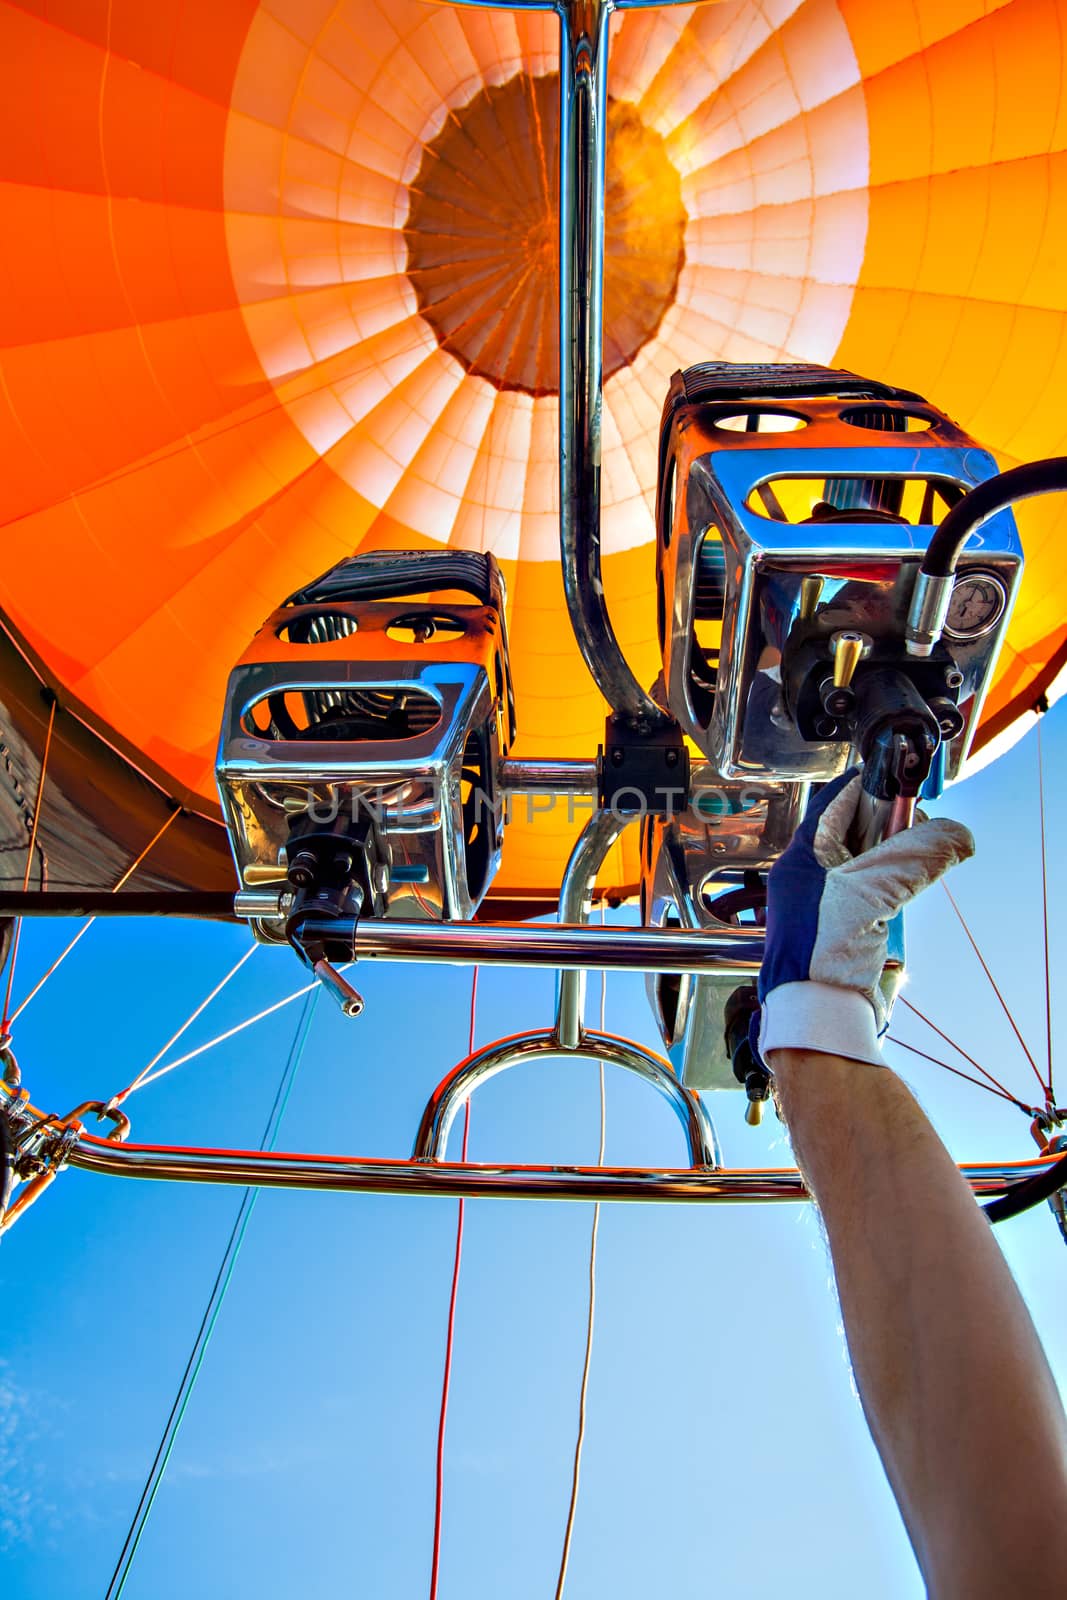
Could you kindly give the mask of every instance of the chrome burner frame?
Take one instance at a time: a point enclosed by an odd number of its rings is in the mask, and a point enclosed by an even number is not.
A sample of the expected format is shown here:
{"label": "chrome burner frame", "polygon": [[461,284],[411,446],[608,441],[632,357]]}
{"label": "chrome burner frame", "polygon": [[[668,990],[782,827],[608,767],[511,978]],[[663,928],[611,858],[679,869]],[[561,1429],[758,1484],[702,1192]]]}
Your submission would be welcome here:
{"label": "chrome burner frame", "polygon": [[[81,1106],[64,1119],[47,1118],[19,1091],[0,1079],[0,1109],[32,1153],[33,1176],[9,1212],[10,1223],[26,1210],[66,1165],[119,1178],[387,1195],[599,1201],[646,1201],[718,1204],[803,1201],[810,1198],[797,1169],[723,1168],[710,1118],[698,1098],[679,1084],[669,1065],[652,1052],[608,1034],[586,1034],[578,1057],[603,1061],[636,1074],[667,1099],[685,1132],[689,1165],[636,1167],[456,1162],[446,1161],[448,1127],[478,1084],[514,1065],[565,1054],[554,1032],[531,1032],[495,1042],[462,1061],[436,1088],[424,1110],[411,1158],[383,1158],[208,1147],[169,1146],[129,1142],[127,1119],[98,1102]],[[966,1164],[959,1169],[977,1197],[998,1198],[1055,1163],[1059,1152],[1052,1150],[1022,1162]],[[87,1133],[83,1119],[92,1113],[117,1124],[110,1138]]]}
{"label": "chrome burner frame", "polygon": [[[758,499],[786,481],[894,483],[933,482],[962,493],[998,473],[995,461],[932,406],[918,400],[869,400],[867,409],[926,422],[921,432],[886,433],[844,419],[865,410],[842,382],[843,397],[753,394],[746,400],[684,402],[665,426],[666,471],[672,476],[670,503],[662,506],[658,558],[664,668],[668,699],[686,731],[725,779],[765,781],[828,781],[845,769],[851,757],[847,742],[809,742],[798,732],[783,702],[782,663],[797,631],[826,647],[840,630],[860,630],[874,641],[903,641],[915,580],[935,524],[853,519],[843,510],[830,522],[778,520]],[[951,661],[962,677],[959,693],[965,726],[943,749],[941,782],[955,779],[970,747],[1021,574],[1022,551],[1012,514],[1006,511],[991,519],[972,540],[959,564],[957,582],[980,572],[996,579],[1006,599],[995,625],[970,638],[951,638]],[[715,691],[699,703],[691,656],[699,631],[701,577],[713,558],[723,574],[722,626]],[[747,411],[804,424],[781,435],[732,431],[718,424]]]}
{"label": "chrome burner frame", "polygon": [[[425,1109],[411,1159],[139,1145],[89,1135],[76,1115],[53,1128],[17,1092],[0,1082],[0,1095],[37,1119],[40,1144],[54,1163],[122,1177],[384,1194],[719,1203],[805,1200],[808,1195],[796,1169],[723,1169],[709,1113],[692,1089],[696,1033],[673,1063],[628,1040],[583,1030],[583,973],[590,968],[677,974],[689,987],[686,1011],[707,1017],[712,993],[699,985],[735,984],[758,970],[762,930],[717,925],[700,891],[707,871],[767,864],[788,842],[811,777],[830,777],[842,763],[839,749],[772,764],[753,753],[743,712],[760,662],[761,595],[774,583],[784,588],[783,616],[798,615],[804,578],[821,575],[832,550],[809,529],[789,536],[771,551],[741,508],[757,478],[781,472],[782,460],[727,443],[691,457],[693,483],[702,487],[708,512],[687,511],[671,569],[672,614],[665,641],[669,699],[720,775],[762,783],[758,805],[724,821],[647,820],[646,908],[653,924],[675,909],[680,927],[584,927],[598,868],[626,821],[609,813],[594,814],[575,846],[560,893],[560,924],[485,924],[469,921],[473,907],[451,868],[441,867],[450,921],[354,920],[347,928],[353,959],[555,966],[562,973],[555,1028],[494,1041],[463,1062],[437,1086]],[[617,721],[645,731],[662,724],[667,714],[634,678],[610,622],[601,578],[600,533],[604,143],[608,25],[612,11],[676,4],[687,0],[451,0],[487,8],[555,11],[561,30],[560,554],[566,600],[579,649]],[[477,1083],[518,1063],[567,1056],[604,1061],[635,1073],[668,1099],[687,1132],[689,1166],[635,1168],[446,1162],[448,1126]],[[235,797],[227,820],[248,843],[248,857],[266,870],[238,894],[234,912],[262,925],[284,919],[286,889],[271,877],[280,846],[252,801],[258,784],[322,775],[322,746],[289,761],[280,748],[251,738],[242,719],[258,690],[252,665],[227,702],[221,770]],[[731,521],[739,561],[731,592],[736,608],[722,708],[711,725],[694,714],[680,675],[680,641],[689,637],[702,541],[715,514]],[[501,791],[595,793],[597,771],[593,761],[513,760],[499,747],[493,769]],[[490,714],[477,672],[449,664],[448,669],[381,670],[382,684],[415,684],[456,714],[456,724]],[[961,1171],[977,1195],[998,1196],[1047,1167],[1053,1156],[1028,1161],[964,1165]],[[913,471],[936,469],[965,484],[995,470],[988,456],[950,449],[936,439]],[[455,767],[457,749],[437,750],[430,741],[382,765],[382,784]],[[923,541],[850,528],[872,561],[890,557],[913,577]],[[897,453],[866,445],[859,470],[875,476],[900,467]],[[344,753],[331,753],[328,782],[367,781],[366,766],[346,768]],[[293,674],[293,689],[336,686],[311,664]],[[995,548],[1013,576],[1019,552],[1005,534]],[[811,470],[832,470],[840,457],[831,452],[807,457]],[[700,461],[714,455],[714,474]]]}
{"label": "chrome burner frame", "polygon": [[[798,1202],[810,1197],[796,1169],[725,1168],[720,1165],[713,1134],[696,1100],[679,1086],[667,1063],[627,1041],[589,1034],[583,1053],[635,1072],[665,1094],[686,1130],[690,1165],[635,1167],[454,1162],[444,1160],[447,1123],[480,1080],[531,1058],[562,1053],[554,1034],[529,1034],[497,1042],[464,1061],[437,1087],[423,1115],[415,1151],[410,1159],[145,1145],[89,1135],[77,1119],[52,1136],[56,1163],[117,1177],[335,1192],[487,1198],[708,1203]],[[1046,1169],[1058,1158],[1052,1153],[1021,1162],[966,1164],[959,1169],[977,1197],[996,1198]]]}

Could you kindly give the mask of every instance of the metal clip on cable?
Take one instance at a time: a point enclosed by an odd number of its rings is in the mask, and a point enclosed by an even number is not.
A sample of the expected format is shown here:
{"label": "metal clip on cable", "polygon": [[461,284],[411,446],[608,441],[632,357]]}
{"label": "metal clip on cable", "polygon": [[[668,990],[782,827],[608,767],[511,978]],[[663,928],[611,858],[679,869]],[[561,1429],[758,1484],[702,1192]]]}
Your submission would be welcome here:
{"label": "metal clip on cable", "polygon": [[8,1231],[14,1224],[41,1196],[68,1162],[84,1132],[83,1117],[94,1112],[98,1121],[107,1120],[113,1124],[113,1131],[105,1137],[112,1143],[122,1143],[128,1137],[131,1125],[127,1116],[118,1108],[99,1101],[82,1102],[66,1118],[39,1117],[25,1101],[19,1107],[23,1115],[30,1113],[32,1118],[8,1155],[12,1176],[16,1175],[20,1165],[29,1164],[30,1171],[17,1198],[6,1204],[0,1217],[0,1233]]}
{"label": "metal clip on cable", "polygon": [[17,1060],[13,1052],[10,1032],[5,1032],[0,1038],[0,1066],[2,1070],[0,1074],[0,1079],[7,1088],[17,1090],[21,1082],[21,1075]]}
{"label": "metal clip on cable", "polygon": [[109,1120],[113,1125],[113,1131],[104,1137],[117,1142],[125,1142],[131,1130],[130,1118],[112,1102],[87,1101],[80,1104],[62,1120],[61,1126],[76,1132],[81,1131],[72,1128],[74,1124],[90,1114],[95,1114],[97,1121]]}

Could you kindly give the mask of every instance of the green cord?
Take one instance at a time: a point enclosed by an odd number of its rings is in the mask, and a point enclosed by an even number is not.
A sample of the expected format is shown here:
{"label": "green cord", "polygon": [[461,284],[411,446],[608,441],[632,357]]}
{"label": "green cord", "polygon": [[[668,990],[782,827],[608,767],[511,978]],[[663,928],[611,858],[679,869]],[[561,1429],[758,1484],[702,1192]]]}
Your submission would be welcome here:
{"label": "green cord", "polygon": [[[245,1190],[183,1375],[131,1523],[106,1592],[105,1600],[120,1600],[194,1388],[224,1301],[259,1191],[250,1186]],[[316,989],[307,997],[259,1147],[262,1151],[273,1149],[303,1055],[320,990]]]}

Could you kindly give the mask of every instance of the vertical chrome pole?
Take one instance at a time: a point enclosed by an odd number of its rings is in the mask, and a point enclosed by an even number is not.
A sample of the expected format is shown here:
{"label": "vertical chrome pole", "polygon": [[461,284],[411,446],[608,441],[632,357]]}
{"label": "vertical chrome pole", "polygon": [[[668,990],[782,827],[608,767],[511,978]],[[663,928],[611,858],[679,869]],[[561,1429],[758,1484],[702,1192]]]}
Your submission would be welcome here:
{"label": "vertical chrome pole", "polygon": [[602,431],[604,224],[606,89],[609,20],[615,0],[558,0],[561,23],[560,180],[560,505],[561,557],[565,594],[575,636],[592,676],[614,712],[633,723],[649,727],[664,723],[665,714],[641,687],[626,662],[608,618],[601,576],[600,531],[600,490]]}
{"label": "vertical chrome pole", "polygon": [[[561,886],[558,920],[563,923],[586,922],[591,906],[592,890],[598,873],[608,853],[620,836],[630,818],[610,811],[598,811],[585,825],[571,853]],[[555,1033],[562,1047],[568,1050],[577,1049],[581,1037],[587,974],[584,970],[560,970]]]}

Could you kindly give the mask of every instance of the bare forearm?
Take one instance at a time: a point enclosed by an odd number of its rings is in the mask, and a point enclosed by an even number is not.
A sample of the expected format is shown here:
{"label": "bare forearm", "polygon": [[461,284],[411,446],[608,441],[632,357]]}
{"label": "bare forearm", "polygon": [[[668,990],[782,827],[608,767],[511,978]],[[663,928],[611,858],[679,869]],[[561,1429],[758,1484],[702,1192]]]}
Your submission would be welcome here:
{"label": "bare forearm", "polygon": [[1067,1435],[1062,1406],[1032,1322],[988,1225],[940,1141],[904,1084],[889,1071],[823,1054],[779,1049],[772,1057],[778,1095],[798,1159],[825,1221],[853,1365],[864,1408],[931,1593],[941,1600],[999,1600],[1067,1569]]}

